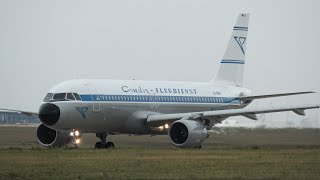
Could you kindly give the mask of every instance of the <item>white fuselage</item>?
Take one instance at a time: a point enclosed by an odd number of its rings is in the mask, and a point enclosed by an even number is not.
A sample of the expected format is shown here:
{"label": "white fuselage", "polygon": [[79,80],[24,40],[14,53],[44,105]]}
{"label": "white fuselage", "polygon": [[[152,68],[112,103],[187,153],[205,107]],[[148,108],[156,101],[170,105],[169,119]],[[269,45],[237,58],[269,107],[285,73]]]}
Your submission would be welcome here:
{"label": "white fuselage", "polygon": [[122,80],[104,80],[73,80],[64,82],[57,85],[50,89],[49,93],[75,93],[80,94],[81,100],[68,100],[44,102],[42,103],[51,103],[57,105],[60,109],[60,117],[58,122],[50,127],[57,130],[66,130],[77,129],[83,132],[92,133],[102,132],[115,133],[144,134],[152,133],[146,123],[147,116],[151,114],[164,113],[181,113],[186,112],[209,111],[222,109],[243,108],[246,104],[241,104],[237,97],[250,94],[250,90],[241,87],[227,86],[205,82],[201,83],[197,82],[176,82],[154,81]]}

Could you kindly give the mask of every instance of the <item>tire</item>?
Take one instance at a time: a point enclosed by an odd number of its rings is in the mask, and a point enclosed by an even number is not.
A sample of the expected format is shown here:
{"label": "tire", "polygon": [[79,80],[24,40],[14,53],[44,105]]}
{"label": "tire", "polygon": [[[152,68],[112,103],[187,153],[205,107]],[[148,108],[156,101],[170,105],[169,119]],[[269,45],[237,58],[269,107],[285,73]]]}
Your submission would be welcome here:
{"label": "tire", "polygon": [[95,147],[95,149],[99,149],[103,148],[103,144],[100,142],[96,142]]}
{"label": "tire", "polygon": [[108,142],[105,144],[105,148],[108,149],[114,149],[114,143],[112,142]]}

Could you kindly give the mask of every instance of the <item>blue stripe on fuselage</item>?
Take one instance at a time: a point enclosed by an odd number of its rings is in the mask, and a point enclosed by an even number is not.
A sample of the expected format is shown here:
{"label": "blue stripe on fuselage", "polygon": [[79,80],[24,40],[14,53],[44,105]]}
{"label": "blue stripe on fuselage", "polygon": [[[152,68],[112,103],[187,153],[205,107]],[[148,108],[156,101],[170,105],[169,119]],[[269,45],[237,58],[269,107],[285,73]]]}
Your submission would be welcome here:
{"label": "blue stripe on fuselage", "polygon": [[84,101],[91,101],[112,102],[164,102],[175,103],[173,102],[180,103],[222,103],[239,104],[239,100],[235,98],[231,97],[218,97],[186,96],[160,96],[138,95],[97,95],[85,94],[80,96],[83,102]]}

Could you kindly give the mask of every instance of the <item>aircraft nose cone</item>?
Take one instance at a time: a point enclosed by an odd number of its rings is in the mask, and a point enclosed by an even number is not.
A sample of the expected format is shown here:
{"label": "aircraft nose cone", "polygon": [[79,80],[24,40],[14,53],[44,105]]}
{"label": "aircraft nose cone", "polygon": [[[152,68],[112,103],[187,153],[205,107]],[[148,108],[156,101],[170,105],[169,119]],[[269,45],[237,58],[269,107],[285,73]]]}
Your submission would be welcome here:
{"label": "aircraft nose cone", "polygon": [[42,104],[39,110],[39,118],[42,123],[46,125],[51,126],[58,122],[60,115],[60,108],[54,104],[46,103],[47,104]]}

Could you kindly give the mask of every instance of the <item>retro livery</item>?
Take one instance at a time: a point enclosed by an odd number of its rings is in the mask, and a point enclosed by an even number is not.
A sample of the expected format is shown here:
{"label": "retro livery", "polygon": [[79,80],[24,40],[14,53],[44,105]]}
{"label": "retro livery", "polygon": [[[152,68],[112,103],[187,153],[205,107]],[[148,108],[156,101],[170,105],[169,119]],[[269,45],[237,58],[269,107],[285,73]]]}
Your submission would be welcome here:
{"label": "retro livery", "polygon": [[[245,60],[247,38],[249,14],[240,14],[235,25],[219,70],[215,78],[209,82],[186,82],[156,81],[124,80],[86,79],[65,81],[50,89],[39,109],[38,115],[42,123],[37,129],[37,135],[39,143],[45,146],[61,146],[71,143],[78,144],[82,133],[94,133],[101,140],[95,144],[95,148],[107,148],[114,147],[113,142],[107,142],[107,135],[118,134],[168,134],[169,139],[174,146],[185,148],[200,148],[204,140],[208,137],[208,133],[211,127],[232,116],[243,116],[255,120],[257,119],[256,114],[286,111],[292,111],[299,115],[304,115],[304,109],[319,108],[319,105],[260,108],[246,108],[253,100],[258,99],[310,93],[313,92],[302,92],[252,96],[250,90],[243,87],[243,76]],[[36,112],[18,111],[27,114]]]}

